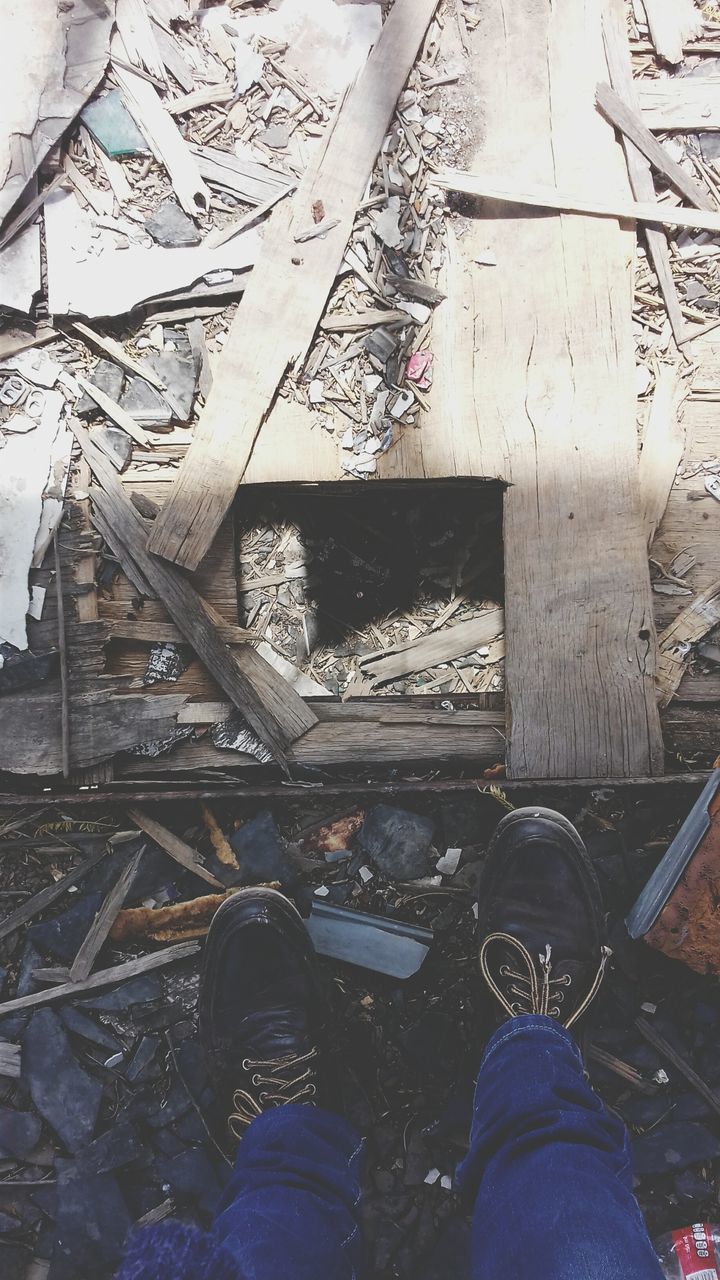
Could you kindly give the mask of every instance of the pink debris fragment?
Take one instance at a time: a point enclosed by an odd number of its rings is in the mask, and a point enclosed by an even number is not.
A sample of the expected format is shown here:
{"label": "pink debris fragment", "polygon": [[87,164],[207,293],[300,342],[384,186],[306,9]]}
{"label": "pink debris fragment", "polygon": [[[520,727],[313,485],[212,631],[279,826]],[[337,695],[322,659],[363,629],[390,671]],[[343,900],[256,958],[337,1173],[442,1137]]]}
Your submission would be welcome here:
{"label": "pink debris fragment", "polygon": [[407,379],[415,384],[422,390],[429,390],[433,381],[433,353],[426,349],[413,354],[408,362],[406,373]]}

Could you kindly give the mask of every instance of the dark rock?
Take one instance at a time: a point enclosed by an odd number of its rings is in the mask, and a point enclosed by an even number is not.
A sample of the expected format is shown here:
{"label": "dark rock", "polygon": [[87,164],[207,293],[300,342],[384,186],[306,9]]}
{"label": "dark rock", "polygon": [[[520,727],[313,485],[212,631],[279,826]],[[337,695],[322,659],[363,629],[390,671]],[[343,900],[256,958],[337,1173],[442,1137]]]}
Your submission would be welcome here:
{"label": "dark rock", "polygon": [[[660,1093],[654,1096],[631,1095],[616,1105],[626,1124],[639,1129],[646,1129],[658,1123],[664,1117],[671,1118],[668,1114],[673,1106],[673,1098],[664,1093]],[[675,1114],[674,1108],[672,1112],[673,1118]]]}
{"label": "dark rock", "polygon": [[176,1123],[175,1130],[176,1135],[185,1143],[192,1144],[202,1144],[207,1141],[207,1132],[197,1111],[191,1109]]}
{"label": "dark rock", "polygon": [[0,1107],[0,1157],[12,1156],[19,1160],[23,1160],[36,1145],[39,1139],[42,1127],[39,1118],[32,1113],[17,1111],[11,1108]]}
{"label": "dark rock", "polygon": [[74,1153],[87,1144],[93,1136],[103,1091],[102,1085],[87,1074],[80,1066],[72,1054],[67,1036],[57,1016],[50,1009],[40,1009],[33,1015],[23,1038],[22,1079],[29,1089],[34,1105],[67,1148]]}
{"label": "dark rock", "polygon": [[86,1175],[73,1161],[57,1160],[56,1165],[57,1180],[57,1240],[53,1261],[64,1262],[70,1269],[67,1274],[76,1278],[112,1275],[121,1260],[125,1238],[131,1226],[131,1218],[115,1178],[112,1174]]}
{"label": "dark rock", "polygon": [[70,1004],[59,1007],[58,1015],[66,1031],[112,1054],[120,1052],[123,1047],[120,1041],[106,1029],[89,1016]]}
{"label": "dark rock", "polygon": [[420,1262],[414,1274],[414,1280],[447,1280],[451,1276],[456,1280],[470,1280],[470,1229],[466,1222],[453,1218],[446,1225],[437,1237],[434,1247],[430,1251]]}
{"label": "dark rock", "polygon": [[140,1081],[144,1081],[155,1078],[159,1073],[157,1069],[153,1070],[160,1045],[159,1038],[148,1035],[142,1037],[134,1054],[124,1073],[127,1081],[132,1084]]}
{"label": "dark rock", "polygon": [[99,893],[85,893],[80,895],[70,908],[52,919],[30,926],[27,931],[27,937],[37,949],[62,964],[71,964],[91,925],[102,899]]}
{"label": "dark rock", "polygon": [[464,1047],[461,1034],[457,1022],[439,1008],[433,1006],[427,1010],[415,1024],[401,1033],[400,1040],[412,1064],[424,1073],[436,1074],[450,1071],[454,1076]]}
{"label": "dark rock", "polygon": [[632,1141],[634,1171],[639,1176],[680,1171],[690,1166],[712,1160],[720,1156],[720,1141],[704,1126],[695,1122],[671,1121]]}
{"label": "dark rock", "polygon": [[147,367],[160,377],[170,393],[176,409],[171,408],[163,396],[141,377],[130,376],[120,403],[139,423],[146,426],[167,425],[174,420],[187,422],[191,414],[196,389],[197,373],[189,341],[173,334],[173,340],[178,350],[146,354],[145,361]]}
{"label": "dark rock", "polygon": [[175,1077],[161,1105],[157,1106],[154,1112],[147,1117],[148,1123],[152,1129],[164,1127],[173,1123],[188,1111],[191,1105],[187,1091],[181,1080]]}
{"label": "dark rock", "polygon": [[120,428],[111,425],[99,424],[90,428],[90,436],[93,442],[106,454],[115,460],[116,469],[121,472],[127,468],[132,457],[133,442],[129,435]]}
{"label": "dark rock", "polygon": [[25,1280],[32,1255],[26,1246],[4,1244],[0,1258],[2,1269],[2,1280]]}
{"label": "dark rock", "polygon": [[8,694],[31,688],[57,674],[59,670],[59,656],[55,653],[37,655],[28,650],[20,652],[6,642],[0,642],[0,658],[4,659],[0,671],[0,695]]}
{"label": "dark rock", "polygon": [[675,1192],[682,1200],[701,1201],[706,1200],[712,1191],[702,1174],[693,1169],[689,1168],[681,1172],[675,1180]]}
{"label": "dark rock", "polygon": [[96,993],[78,1002],[79,1007],[104,1012],[115,1012],[124,1011],[135,1005],[151,1003],[163,999],[163,990],[161,980],[157,974],[151,973],[130,979],[107,991]]}
{"label": "dark rock", "polygon": [[23,1223],[21,1219],[9,1214],[0,1211],[0,1235],[6,1234],[10,1232],[15,1231],[22,1227]]}
{"label": "dark rock", "polygon": [[79,1153],[75,1162],[78,1170],[84,1175],[99,1175],[129,1165],[143,1156],[145,1149],[134,1126],[129,1123],[119,1123],[92,1142]]}
{"label": "dark rock", "polygon": [[200,244],[201,240],[200,232],[191,219],[174,200],[168,199],[161,204],[156,211],[145,220],[145,228],[155,241],[163,247],[187,247]]}
{"label": "dark rock", "polygon": [[189,1148],[171,1159],[160,1163],[159,1172],[164,1181],[168,1183],[176,1198],[197,1206],[209,1213],[215,1209],[222,1189],[215,1170],[206,1153],[198,1148]]}
{"label": "dark rock", "polygon": [[398,880],[413,880],[428,874],[432,867],[429,851],[435,825],[428,819],[408,811],[381,804],[368,811],[358,837],[361,847],[382,871]]}
{"label": "dark rock", "polygon": [[240,866],[240,883],[255,883],[277,880],[284,884],[292,883],[293,868],[284,846],[282,838],[270,811],[263,811],[254,818],[244,823],[242,827],[231,835],[229,841]]}
{"label": "dark rock", "polygon": [[[97,363],[88,380],[93,385],[97,387],[117,403],[120,399],[125,379],[124,371],[112,362],[101,358]],[[87,392],[83,392],[75,410],[79,416],[93,416],[100,412],[98,405]]]}

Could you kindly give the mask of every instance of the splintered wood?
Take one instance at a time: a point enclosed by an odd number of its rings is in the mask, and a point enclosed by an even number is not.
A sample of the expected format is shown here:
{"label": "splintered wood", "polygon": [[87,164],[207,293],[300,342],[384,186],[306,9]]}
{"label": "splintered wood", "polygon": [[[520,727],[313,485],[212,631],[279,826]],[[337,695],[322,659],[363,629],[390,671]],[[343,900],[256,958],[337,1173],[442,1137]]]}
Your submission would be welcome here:
{"label": "splintered wood", "polygon": [[[411,67],[438,0],[396,0],[368,62],[337,112],[318,163],[311,166],[294,195],[274,210],[254,269],[239,308],[204,413],[180,475],[149,539],[151,551],[187,568],[196,568],[208,549],[232,501],[282,377],[293,362],[301,360],[307,352],[344,253],[352,223],[400,91]],[[329,220],[325,234],[300,245],[296,237],[313,221],[312,211],[320,202]]]}

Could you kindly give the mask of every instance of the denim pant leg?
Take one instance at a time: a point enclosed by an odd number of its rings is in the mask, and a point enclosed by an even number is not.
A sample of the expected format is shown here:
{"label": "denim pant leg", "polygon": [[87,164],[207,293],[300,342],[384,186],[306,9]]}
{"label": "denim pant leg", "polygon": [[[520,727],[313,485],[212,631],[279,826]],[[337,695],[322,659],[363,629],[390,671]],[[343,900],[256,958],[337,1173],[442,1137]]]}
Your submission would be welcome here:
{"label": "denim pant leg", "polygon": [[624,1126],[608,1113],[585,1079],[581,1056],[570,1034],[550,1018],[535,1015],[516,1018],[503,1025],[489,1041],[477,1080],[469,1153],[458,1170],[459,1188],[475,1196],[472,1241],[472,1275],[479,1280],[662,1280],[662,1274],[633,1193],[628,1141]]}
{"label": "denim pant leg", "polygon": [[268,1111],[254,1120],[241,1141],[233,1175],[224,1193],[212,1233],[237,1260],[243,1280],[349,1280],[357,1280],[364,1270],[364,1253],[359,1216],[364,1143],[340,1115],[319,1108],[291,1104]]}

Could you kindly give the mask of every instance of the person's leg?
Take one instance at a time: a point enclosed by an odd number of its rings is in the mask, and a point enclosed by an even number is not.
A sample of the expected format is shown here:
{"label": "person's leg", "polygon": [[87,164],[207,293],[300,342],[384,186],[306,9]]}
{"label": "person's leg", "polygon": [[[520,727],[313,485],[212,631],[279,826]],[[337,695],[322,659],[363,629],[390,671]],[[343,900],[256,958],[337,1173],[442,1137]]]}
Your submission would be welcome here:
{"label": "person's leg", "polygon": [[608,1113],[585,1079],[581,1056],[569,1033],[553,1019],[541,1016],[519,1016],[498,1029],[487,1046],[476,1089],[470,1151],[460,1170],[460,1182],[470,1194],[476,1192],[472,1236],[473,1276],[480,1280],[647,1280],[661,1280],[662,1273],[633,1193],[627,1137],[623,1124]]}
{"label": "person's leg", "polygon": [[475,1199],[472,1241],[473,1276],[482,1280],[662,1280],[662,1273],[633,1193],[627,1137],[623,1124],[609,1115],[585,1079],[581,1055],[568,1030],[582,1018],[600,986],[607,954],[602,942],[604,923],[597,880],[578,833],[561,815],[538,809],[516,811],[501,823],[492,843],[479,893],[480,973],[494,1002],[496,1028],[487,1045],[477,1082],[469,1153],[457,1172],[460,1189]]}
{"label": "person's leg", "polygon": [[235,1166],[210,1233],[175,1221],[138,1232],[129,1247],[117,1280],[304,1280],[359,1280],[364,1254],[359,1215],[363,1142],[339,1114],[331,1110],[332,1095],[322,1043],[323,1002],[317,985],[312,944],[299,913],[280,893],[259,888],[241,891],[225,902],[213,918],[205,948],[198,1004],[200,1036],[211,1069],[217,1098],[226,1117],[229,1145],[237,1149]]}
{"label": "person's leg", "polygon": [[363,1246],[359,1217],[362,1141],[338,1114],[319,1108],[289,1105],[269,1111],[254,1121],[240,1143],[236,1164],[212,1233],[236,1257],[243,1280],[267,1280],[278,1276],[286,1280],[356,1280],[363,1267]]}

